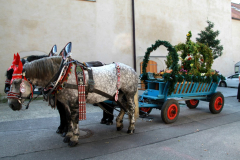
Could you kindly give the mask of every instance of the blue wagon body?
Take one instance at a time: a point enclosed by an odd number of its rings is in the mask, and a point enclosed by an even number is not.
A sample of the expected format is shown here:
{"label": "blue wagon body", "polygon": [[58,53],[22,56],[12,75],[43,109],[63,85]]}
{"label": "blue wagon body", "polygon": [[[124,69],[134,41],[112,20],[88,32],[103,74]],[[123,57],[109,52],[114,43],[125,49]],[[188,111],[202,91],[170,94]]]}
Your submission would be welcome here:
{"label": "blue wagon body", "polygon": [[224,102],[224,97],[220,92],[216,92],[216,89],[219,83],[215,82],[206,83],[202,82],[192,82],[185,81],[175,84],[174,89],[171,95],[168,95],[169,82],[165,82],[162,80],[153,79],[149,80],[146,80],[147,89],[145,90],[143,94],[139,96],[139,105],[141,114],[145,114],[150,113],[152,108],[156,108],[162,110],[161,112],[162,118],[165,123],[170,123],[175,122],[177,118],[180,110],[178,101],[185,101],[187,106],[191,109],[196,108],[200,100],[210,102],[209,108],[212,113],[220,113],[222,109]]}
{"label": "blue wagon body", "polygon": [[[142,98],[154,100],[157,100],[161,102],[165,102],[168,98],[176,98],[193,99],[204,100],[209,101],[209,96],[210,96],[215,93],[216,93],[216,89],[218,85],[217,83],[212,83],[214,82],[208,83],[198,83],[184,81],[181,83],[177,83],[175,86],[175,90],[171,95],[167,95],[169,83],[168,82],[156,81],[147,80],[147,90],[139,97]],[[139,102],[139,106],[146,107],[157,107],[156,105],[152,104],[144,104],[144,102]]]}

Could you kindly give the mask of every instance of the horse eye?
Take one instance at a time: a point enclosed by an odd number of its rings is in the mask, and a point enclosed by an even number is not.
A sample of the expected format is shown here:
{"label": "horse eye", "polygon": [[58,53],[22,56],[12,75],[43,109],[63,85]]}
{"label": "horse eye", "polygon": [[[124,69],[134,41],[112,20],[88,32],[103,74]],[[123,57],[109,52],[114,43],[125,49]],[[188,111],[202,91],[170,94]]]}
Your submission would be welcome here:
{"label": "horse eye", "polygon": [[17,85],[21,83],[21,81],[13,81],[12,83],[15,85]]}

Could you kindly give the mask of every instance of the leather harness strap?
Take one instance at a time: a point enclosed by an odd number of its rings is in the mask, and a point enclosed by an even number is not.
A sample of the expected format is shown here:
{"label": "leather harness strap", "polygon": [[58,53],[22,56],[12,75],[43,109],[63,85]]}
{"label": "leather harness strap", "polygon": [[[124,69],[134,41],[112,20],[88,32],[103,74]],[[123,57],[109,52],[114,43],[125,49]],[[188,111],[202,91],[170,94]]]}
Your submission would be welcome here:
{"label": "leather harness strap", "polygon": [[[82,120],[86,120],[86,104],[85,87],[85,76],[83,67],[79,65],[80,66],[76,65],[75,66],[75,73],[78,90],[78,94],[79,114],[79,118],[80,122]],[[81,68],[78,68],[79,67]]]}
{"label": "leather harness strap", "polygon": [[[109,98],[109,100],[114,100],[114,97],[100,90],[96,89],[94,89],[93,92],[103,96],[107,98]],[[116,102],[120,108],[124,109],[125,112],[127,112],[127,109],[118,101],[120,100],[116,101]]]}
{"label": "leather harness strap", "polygon": [[88,90],[89,92],[93,92],[94,87],[94,83],[92,70],[93,69],[89,68],[87,69],[89,78],[88,83]]}
{"label": "leather harness strap", "polygon": [[119,66],[117,62],[116,64],[117,74],[117,86],[116,84],[117,90],[115,96],[115,101],[118,101],[118,97],[119,91],[118,91],[120,87],[120,64]]}
{"label": "leather harness strap", "polygon": [[[106,93],[102,91],[97,89],[93,89],[93,90],[92,92],[103,96],[109,99],[110,100],[114,100],[114,96],[110,96],[112,95]],[[71,84],[64,82],[63,84],[63,88],[78,89],[78,86],[73,84]],[[120,100],[116,101],[116,102],[120,108],[124,109],[125,112],[127,112],[127,110],[119,101]],[[85,85],[85,91],[89,90],[88,89],[87,85],[86,87]]]}

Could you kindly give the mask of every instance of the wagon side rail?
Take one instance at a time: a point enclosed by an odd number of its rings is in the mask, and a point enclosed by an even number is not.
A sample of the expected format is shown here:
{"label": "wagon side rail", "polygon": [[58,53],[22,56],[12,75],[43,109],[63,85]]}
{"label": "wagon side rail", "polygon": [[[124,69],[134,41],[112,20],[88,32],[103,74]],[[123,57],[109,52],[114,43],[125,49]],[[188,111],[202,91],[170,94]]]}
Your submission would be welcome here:
{"label": "wagon side rail", "polygon": [[[219,83],[211,81],[210,83],[198,82],[189,82],[184,80],[184,81],[180,83],[176,83],[174,88],[175,88],[171,95],[168,95],[163,98],[178,97],[187,97],[202,96],[206,96],[214,94]],[[160,94],[159,96],[161,97]]]}
{"label": "wagon side rail", "polygon": [[[191,99],[191,97],[195,97],[193,98],[200,97],[196,99],[206,99],[207,97],[208,96],[214,94],[218,85],[218,83],[212,81],[208,83],[204,82],[198,82],[188,81],[184,80],[183,82],[179,82],[175,84],[174,89],[174,90],[171,95],[168,95],[169,82],[151,81],[147,81],[148,87],[147,85],[147,89],[145,92],[142,96],[145,98],[154,100],[158,100],[164,102],[169,98],[178,97],[180,97],[186,99]],[[220,80],[219,78],[218,81]],[[206,98],[201,98],[204,97]]]}

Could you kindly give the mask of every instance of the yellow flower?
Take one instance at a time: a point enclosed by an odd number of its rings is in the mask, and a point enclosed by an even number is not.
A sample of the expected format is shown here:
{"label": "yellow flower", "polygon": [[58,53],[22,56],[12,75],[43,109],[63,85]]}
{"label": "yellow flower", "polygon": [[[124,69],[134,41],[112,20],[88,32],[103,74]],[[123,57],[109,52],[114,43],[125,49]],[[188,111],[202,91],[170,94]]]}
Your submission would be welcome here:
{"label": "yellow flower", "polygon": [[193,64],[190,64],[191,67],[193,67]]}
{"label": "yellow flower", "polygon": [[188,36],[190,36],[189,32],[187,35]]}

